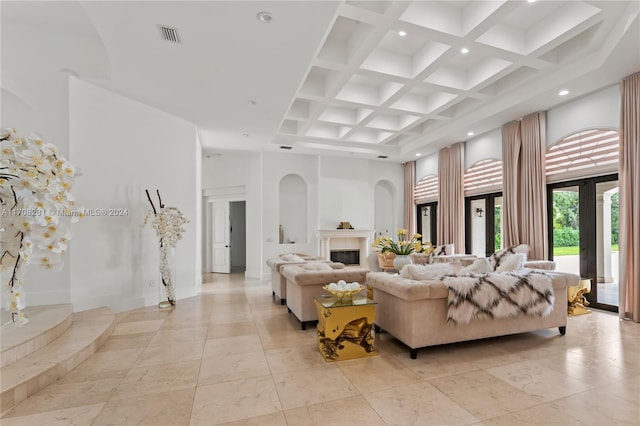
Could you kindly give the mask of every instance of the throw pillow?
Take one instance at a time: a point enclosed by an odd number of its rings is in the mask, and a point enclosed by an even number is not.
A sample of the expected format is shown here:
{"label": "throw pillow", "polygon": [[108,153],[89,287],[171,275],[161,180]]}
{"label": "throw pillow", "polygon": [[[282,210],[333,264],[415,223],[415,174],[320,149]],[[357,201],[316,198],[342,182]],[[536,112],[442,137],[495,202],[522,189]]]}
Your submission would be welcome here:
{"label": "throw pillow", "polygon": [[301,263],[306,261],[301,257],[295,254],[284,254],[279,257],[283,258],[281,259],[290,262],[297,262]]}
{"label": "throw pillow", "polygon": [[435,256],[450,255],[456,254],[455,253],[455,245],[453,244],[448,244],[444,245],[437,245],[433,253]]}
{"label": "throw pillow", "polygon": [[525,262],[527,256],[529,252],[529,246],[526,244],[520,244],[520,245],[509,247],[499,251],[493,253],[489,259],[489,262],[494,272],[500,265],[503,262],[509,257],[517,253],[521,253],[525,255]]}
{"label": "throw pillow", "polygon": [[422,265],[407,265],[403,268],[409,276],[410,279],[417,280],[425,280],[434,279],[451,273],[451,265],[447,263],[440,263],[442,264]]}
{"label": "throw pillow", "polygon": [[508,257],[500,263],[500,265],[496,268],[496,272],[510,272],[519,270],[523,269],[524,265],[526,261],[526,254],[522,253],[515,253]]}
{"label": "throw pillow", "polygon": [[308,262],[299,266],[304,270],[313,271],[331,270],[333,269],[330,265],[326,263],[316,262]]}
{"label": "throw pillow", "polygon": [[428,256],[423,253],[411,253],[413,254],[409,255],[413,264],[425,265],[431,263],[430,261],[429,263],[430,257],[431,256]]}
{"label": "throw pillow", "polygon": [[459,271],[458,275],[483,274],[485,274],[493,271],[493,270],[487,258],[480,258],[475,260],[472,264],[467,266],[463,268]]}

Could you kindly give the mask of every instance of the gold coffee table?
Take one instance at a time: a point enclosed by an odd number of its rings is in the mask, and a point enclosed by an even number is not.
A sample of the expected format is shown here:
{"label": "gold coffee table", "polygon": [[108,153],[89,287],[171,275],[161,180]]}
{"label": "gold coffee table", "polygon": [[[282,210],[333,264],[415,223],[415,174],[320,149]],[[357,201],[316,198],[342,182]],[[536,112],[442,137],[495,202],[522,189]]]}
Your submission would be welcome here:
{"label": "gold coffee table", "polygon": [[376,302],[362,295],[355,295],[349,299],[345,298],[341,300],[333,296],[327,295],[322,295],[314,298],[318,314],[318,323],[317,328],[318,346],[321,354],[326,361],[330,362],[379,355],[374,346],[374,338],[372,332],[375,320],[375,308]]}

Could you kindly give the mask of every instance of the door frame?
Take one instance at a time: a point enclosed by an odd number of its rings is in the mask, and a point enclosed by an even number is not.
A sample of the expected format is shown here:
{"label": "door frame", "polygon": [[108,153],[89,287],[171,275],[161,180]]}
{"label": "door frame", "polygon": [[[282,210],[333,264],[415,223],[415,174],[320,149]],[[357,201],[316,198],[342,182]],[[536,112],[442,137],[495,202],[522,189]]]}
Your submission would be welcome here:
{"label": "door frame", "polygon": [[597,224],[596,185],[600,182],[618,181],[618,173],[599,176],[583,178],[560,182],[547,183],[547,216],[548,224],[547,235],[549,251],[548,256],[549,260],[553,260],[553,190],[566,187],[577,186],[579,195],[579,215],[578,219],[579,235],[579,263],[580,277],[591,280],[591,291],[585,295],[591,307],[618,313],[618,306],[611,305],[597,302],[598,283],[597,264],[597,234],[591,231],[596,229]]}
{"label": "door frame", "polygon": [[[423,234],[421,216],[422,218],[422,207],[429,207],[432,215],[430,226],[430,234],[432,237],[430,242],[432,243],[434,247],[437,245],[437,235],[438,201],[433,201],[429,202],[416,205],[416,231],[421,234]],[[424,240],[421,241],[425,242]]]}
{"label": "door frame", "polygon": [[[212,272],[212,230],[213,222],[211,207],[211,203],[216,202],[225,202],[245,201],[245,207],[247,204],[246,185],[203,189],[202,193],[203,197],[204,214],[202,216],[203,224],[202,229],[204,230],[203,247],[203,273]],[[247,263],[245,258],[245,264]]]}
{"label": "door frame", "polygon": [[[476,200],[483,199],[485,200],[485,256],[488,257],[492,255],[496,251],[495,246],[495,199],[503,196],[501,192],[494,192],[492,193],[476,195],[465,197],[465,253],[472,253],[472,237],[471,220],[473,213],[471,210],[471,203]],[[490,236],[494,238],[487,238]]]}

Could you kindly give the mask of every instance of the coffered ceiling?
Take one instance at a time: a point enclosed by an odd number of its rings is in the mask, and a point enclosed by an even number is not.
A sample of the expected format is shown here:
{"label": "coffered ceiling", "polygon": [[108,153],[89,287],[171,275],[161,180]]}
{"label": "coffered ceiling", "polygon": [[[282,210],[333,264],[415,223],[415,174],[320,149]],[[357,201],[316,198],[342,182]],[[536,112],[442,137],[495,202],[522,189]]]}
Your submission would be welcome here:
{"label": "coffered ceiling", "polygon": [[[323,41],[278,130],[276,141],[299,147],[378,154],[408,160],[414,155],[432,152],[442,146],[469,139],[470,135],[489,130],[524,114],[565,101],[556,94],[564,87],[576,96],[583,92],[572,84],[591,71],[603,68],[612,68],[612,80],[593,81],[592,90],[599,84],[610,84],[636,66],[640,42],[637,20],[638,5],[626,2],[538,1],[417,1],[413,2],[365,1],[347,1],[341,5],[329,32]],[[625,35],[627,29],[636,48],[625,53],[636,57],[628,69],[609,56]],[[635,27],[627,27],[635,16]]]}
{"label": "coffered ceiling", "polygon": [[[49,73],[66,72],[196,124],[205,154],[234,150],[291,152],[405,161],[437,151],[443,146],[468,139],[536,110],[543,110],[607,86],[640,69],[640,2],[636,1],[278,1],[66,1],[29,2],[4,0],[0,5],[2,16],[2,52],[19,52],[27,37],[45,34],[47,43],[31,40],[30,49],[44,48],[25,57],[20,64],[2,57],[2,89],[32,105],[39,102],[26,77],[46,83]],[[84,40],[74,52],[59,46],[64,55],[53,54],[52,45],[58,34]],[[176,29],[180,43],[170,43],[161,37],[160,25]],[[273,20],[265,24],[256,17],[261,12],[269,12]],[[570,91],[565,97],[557,96],[562,88]]]}

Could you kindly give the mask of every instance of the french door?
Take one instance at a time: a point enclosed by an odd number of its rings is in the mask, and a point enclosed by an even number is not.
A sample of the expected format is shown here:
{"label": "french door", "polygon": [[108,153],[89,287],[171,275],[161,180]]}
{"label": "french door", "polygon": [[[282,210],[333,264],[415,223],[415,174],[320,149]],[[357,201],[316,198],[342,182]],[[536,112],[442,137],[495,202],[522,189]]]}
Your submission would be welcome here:
{"label": "french door", "polygon": [[466,249],[465,253],[473,254],[479,257],[486,257],[503,248],[502,237],[502,193],[493,193],[469,197],[465,198],[465,241]]}
{"label": "french door", "polygon": [[585,295],[593,308],[618,312],[618,202],[618,178],[617,174],[549,184],[547,190],[549,258],[556,262],[556,270],[578,274],[583,278],[591,280],[591,292]]}
{"label": "french door", "polygon": [[428,203],[417,205],[417,232],[421,234],[423,243],[430,242],[435,246],[437,243],[437,202]]}

